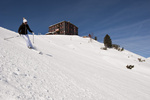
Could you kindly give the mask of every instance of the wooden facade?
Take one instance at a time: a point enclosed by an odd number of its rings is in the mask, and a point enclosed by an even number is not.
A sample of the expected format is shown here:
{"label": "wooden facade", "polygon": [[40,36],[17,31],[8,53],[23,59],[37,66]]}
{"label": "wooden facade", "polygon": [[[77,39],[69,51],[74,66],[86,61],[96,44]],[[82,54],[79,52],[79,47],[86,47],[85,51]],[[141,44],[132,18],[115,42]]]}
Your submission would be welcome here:
{"label": "wooden facade", "polygon": [[49,26],[49,32],[47,33],[50,33],[46,35],[52,34],[56,34],[65,35],[78,35],[78,27],[77,27],[73,24],[69,22],[65,21],[61,21],[63,22],[60,22],[56,24]]}

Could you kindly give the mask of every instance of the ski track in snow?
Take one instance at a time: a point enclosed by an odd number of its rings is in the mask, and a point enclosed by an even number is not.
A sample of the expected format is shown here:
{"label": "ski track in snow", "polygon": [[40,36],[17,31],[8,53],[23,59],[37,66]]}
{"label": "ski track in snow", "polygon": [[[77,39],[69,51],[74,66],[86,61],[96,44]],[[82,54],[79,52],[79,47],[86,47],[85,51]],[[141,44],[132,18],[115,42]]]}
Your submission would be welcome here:
{"label": "ski track in snow", "polygon": [[[150,100],[150,61],[145,58],[128,51],[119,52],[113,49],[108,49],[107,51],[99,49],[104,46],[103,44],[95,41],[90,42],[88,38],[84,38],[77,36],[64,36],[54,35],[50,36],[40,35],[35,35],[35,41],[33,45],[39,51],[44,54],[39,54],[27,48],[24,40],[20,37],[13,38],[6,40],[3,39],[9,37],[14,37],[19,34],[12,31],[0,27],[0,89],[0,100],[135,100]],[[130,70],[126,68],[126,65],[131,65],[129,64],[136,66]],[[139,62],[138,59],[139,58],[146,60],[145,62]],[[31,42],[32,40],[32,36],[30,36]]]}

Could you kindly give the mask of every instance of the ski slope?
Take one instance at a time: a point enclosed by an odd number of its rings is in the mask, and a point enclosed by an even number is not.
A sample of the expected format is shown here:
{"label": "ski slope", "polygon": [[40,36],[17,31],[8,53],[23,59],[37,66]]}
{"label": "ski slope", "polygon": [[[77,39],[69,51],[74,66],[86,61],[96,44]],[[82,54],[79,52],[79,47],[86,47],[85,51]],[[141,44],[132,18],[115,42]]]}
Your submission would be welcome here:
{"label": "ski slope", "polygon": [[[33,50],[28,49],[23,38],[21,37],[16,37],[18,35],[17,33],[4,28],[0,27],[0,100],[150,100],[150,60],[145,58],[126,50],[122,52],[118,51],[114,49],[102,50],[99,48],[103,47],[103,44],[93,40],[91,43],[88,38],[83,38],[78,36],[56,35],[35,35],[34,40],[34,46],[37,50],[42,52],[44,54],[39,54]],[[134,65],[134,68],[130,70],[125,67],[128,65]],[[145,62],[139,62],[138,58],[145,60]],[[3,39],[9,37],[15,37],[7,40]],[[30,35],[31,42],[33,37]]]}

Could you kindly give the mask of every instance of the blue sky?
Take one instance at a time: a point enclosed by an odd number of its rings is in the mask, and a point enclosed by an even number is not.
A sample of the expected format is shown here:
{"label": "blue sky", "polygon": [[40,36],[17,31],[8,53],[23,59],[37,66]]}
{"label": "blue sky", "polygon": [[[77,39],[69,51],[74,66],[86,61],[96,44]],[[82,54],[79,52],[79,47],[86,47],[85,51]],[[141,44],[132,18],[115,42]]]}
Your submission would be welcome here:
{"label": "blue sky", "polygon": [[21,24],[22,22],[22,18],[25,17],[28,21],[28,23],[30,27],[36,34],[40,33],[44,34],[48,31],[48,27],[53,24],[66,20],[67,21],[69,21],[75,25],[79,28],[79,35],[82,36],[87,35],[90,33],[94,33],[94,36],[97,36],[98,40],[98,41],[103,42],[104,36],[107,34],[109,34],[112,40],[113,44],[117,44],[126,49],[130,51],[145,57],[150,57],[150,44],[149,46],[150,40],[150,0],[0,0],[0,26],[17,32],[18,28]]}

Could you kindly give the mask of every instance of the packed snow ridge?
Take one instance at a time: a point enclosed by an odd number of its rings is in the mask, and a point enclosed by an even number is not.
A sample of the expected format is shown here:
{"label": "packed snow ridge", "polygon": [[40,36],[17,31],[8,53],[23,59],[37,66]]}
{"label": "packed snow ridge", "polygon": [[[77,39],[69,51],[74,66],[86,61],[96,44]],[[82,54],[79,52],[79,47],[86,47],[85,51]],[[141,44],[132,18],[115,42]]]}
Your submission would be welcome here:
{"label": "packed snow ridge", "polygon": [[[31,49],[27,48],[24,40],[21,36],[18,37],[18,33],[9,30],[4,28],[0,27],[0,100],[136,100],[150,100],[150,61],[147,59],[126,50],[121,52],[114,49],[103,50],[99,48],[105,47],[104,45],[94,40],[93,39],[91,43],[89,38],[83,38],[78,36],[56,35],[34,35],[34,46],[36,50],[42,52],[42,54],[40,54]],[[134,68],[130,69],[125,68],[128,65],[134,65]],[[143,62],[139,62],[138,58],[146,61]],[[31,34],[30,38],[33,43],[33,37]]]}

